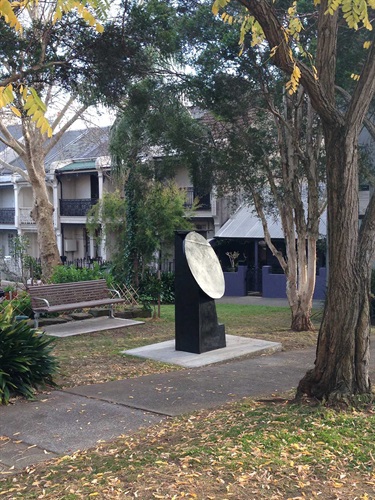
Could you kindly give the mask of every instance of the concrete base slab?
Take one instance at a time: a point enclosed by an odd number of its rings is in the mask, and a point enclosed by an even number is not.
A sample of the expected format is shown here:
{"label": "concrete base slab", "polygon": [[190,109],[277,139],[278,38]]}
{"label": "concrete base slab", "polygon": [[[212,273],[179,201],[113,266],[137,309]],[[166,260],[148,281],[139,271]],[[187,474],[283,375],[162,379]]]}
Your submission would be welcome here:
{"label": "concrete base slab", "polygon": [[47,335],[58,337],[64,337],[89,333],[106,330],[126,327],[143,324],[143,322],[120,318],[99,317],[80,321],[74,321],[57,325],[51,325],[43,327],[42,328]]}
{"label": "concrete base slab", "polygon": [[173,364],[189,368],[204,366],[225,361],[247,355],[252,355],[256,356],[281,351],[282,345],[279,343],[229,335],[226,335],[226,339],[227,347],[199,354],[175,350],[175,340],[167,341],[124,351],[123,354],[135,356]]}

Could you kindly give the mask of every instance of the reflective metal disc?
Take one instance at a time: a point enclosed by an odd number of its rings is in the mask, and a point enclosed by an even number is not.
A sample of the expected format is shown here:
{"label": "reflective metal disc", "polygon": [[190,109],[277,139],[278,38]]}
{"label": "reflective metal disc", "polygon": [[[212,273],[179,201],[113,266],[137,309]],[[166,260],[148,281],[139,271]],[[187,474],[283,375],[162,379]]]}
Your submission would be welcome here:
{"label": "reflective metal disc", "polygon": [[184,243],[184,248],[185,254],[189,268],[194,278],[201,289],[205,293],[210,297],[214,299],[219,299],[224,295],[225,287],[224,275],[219,261],[212,247],[204,237],[198,233],[194,232],[189,232],[185,238]]}

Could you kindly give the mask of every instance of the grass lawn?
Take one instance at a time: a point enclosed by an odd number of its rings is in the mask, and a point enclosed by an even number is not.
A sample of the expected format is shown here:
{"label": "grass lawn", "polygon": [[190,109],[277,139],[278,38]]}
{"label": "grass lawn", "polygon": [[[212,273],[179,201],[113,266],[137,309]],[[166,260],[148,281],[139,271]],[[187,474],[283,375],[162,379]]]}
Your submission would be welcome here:
{"label": "grass lawn", "polygon": [[[373,404],[365,404],[360,408],[339,412],[307,400],[303,405],[291,404],[288,399],[284,399],[255,401],[245,399],[214,410],[207,410],[176,418],[170,418],[158,425],[99,445],[95,448],[38,465],[22,473],[0,477],[0,498],[55,499],[71,500],[92,498],[109,499],[218,499],[343,499],[347,500],[375,498],[374,448],[375,408]],[[120,355],[120,350],[174,338],[173,306],[162,308],[162,320],[147,320],[145,324],[125,329],[58,339],[56,353],[61,362],[60,382],[65,385],[94,382],[171,370],[170,366]],[[217,304],[219,319],[226,324],[227,333],[283,342],[285,350],[312,346],[316,341],[316,333],[293,333],[289,331],[290,314],[288,309]]]}
{"label": "grass lawn", "polygon": [[63,457],[36,467],[24,473],[0,479],[0,498],[21,498],[75,499],[88,498],[113,499],[223,499],[343,499],[347,500],[375,498],[374,442],[375,415],[372,407],[338,413],[328,408],[309,405],[298,406],[279,401],[259,402],[247,400],[212,411],[206,411],[168,420],[164,423],[131,435],[124,436],[90,450]]}
{"label": "grass lawn", "polygon": [[[152,343],[156,343],[174,338],[174,306],[162,306],[160,320],[147,319],[143,325],[135,325],[131,327],[57,339],[55,351],[60,363],[60,374],[56,381],[61,387],[70,387],[75,385],[88,384],[139,376],[147,374],[175,370],[179,368],[170,365],[123,355],[121,351]],[[217,310],[220,322],[225,324],[227,334],[258,338],[281,342],[286,350],[306,347],[316,344],[316,332],[295,333],[290,331],[290,312],[289,308],[258,306],[246,306],[227,304],[217,304]]]}

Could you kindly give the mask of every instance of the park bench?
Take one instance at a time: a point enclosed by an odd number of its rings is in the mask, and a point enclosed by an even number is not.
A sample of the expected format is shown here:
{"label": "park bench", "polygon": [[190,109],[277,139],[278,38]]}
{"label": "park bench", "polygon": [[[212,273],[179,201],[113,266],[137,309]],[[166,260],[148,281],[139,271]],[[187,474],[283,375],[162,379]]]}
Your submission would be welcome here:
{"label": "park bench", "polygon": [[[41,313],[52,313],[85,308],[97,307],[105,305],[109,305],[109,316],[113,318],[113,305],[119,303],[125,302],[125,299],[121,298],[119,292],[115,290],[108,289],[105,279],[67,283],[32,286],[27,287],[31,298],[31,306],[34,313],[34,325],[37,329],[39,318]],[[116,295],[115,299],[112,295]]]}

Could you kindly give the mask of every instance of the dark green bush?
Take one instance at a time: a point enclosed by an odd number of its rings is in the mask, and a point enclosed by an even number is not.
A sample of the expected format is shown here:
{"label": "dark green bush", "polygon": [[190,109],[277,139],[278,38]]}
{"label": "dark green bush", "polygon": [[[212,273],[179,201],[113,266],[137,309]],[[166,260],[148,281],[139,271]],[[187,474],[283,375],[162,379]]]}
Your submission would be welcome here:
{"label": "dark green bush", "polygon": [[32,398],[38,387],[47,385],[54,386],[53,377],[57,370],[58,365],[55,357],[51,353],[53,348],[54,338],[46,336],[28,325],[26,321],[15,321],[15,313],[10,303],[0,314],[0,404],[7,404],[12,395],[21,395],[27,398]]}
{"label": "dark green bush", "polygon": [[96,263],[94,263],[93,268],[78,268],[73,265],[68,266],[64,265],[60,265],[55,267],[52,275],[50,279],[50,283],[67,283],[81,281],[86,281],[107,278],[107,273]]}
{"label": "dark green bush", "polygon": [[174,303],[174,273],[170,272],[162,272],[159,280],[157,273],[155,272],[148,271],[144,276],[140,283],[139,292],[140,298],[147,297],[148,301],[152,301],[156,302],[160,292],[160,299],[163,304],[170,304]]}

